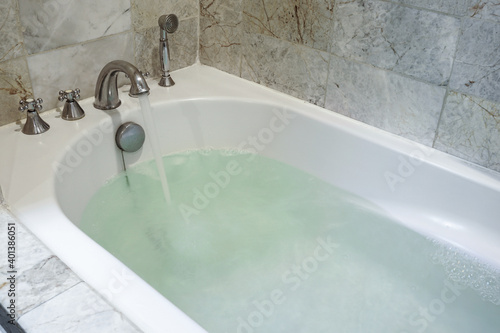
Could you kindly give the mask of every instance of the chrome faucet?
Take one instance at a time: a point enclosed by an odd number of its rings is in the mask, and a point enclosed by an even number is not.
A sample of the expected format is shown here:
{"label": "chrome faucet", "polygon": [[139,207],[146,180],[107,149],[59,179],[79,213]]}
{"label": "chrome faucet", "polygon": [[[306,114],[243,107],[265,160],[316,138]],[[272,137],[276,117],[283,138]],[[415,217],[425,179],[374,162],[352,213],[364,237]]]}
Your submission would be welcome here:
{"label": "chrome faucet", "polygon": [[149,94],[150,89],[141,71],[138,70],[135,66],[128,62],[123,60],[116,60],[108,63],[101,71],[98,77],[95,90],[95,96],[94,107],[103,110],[109,110],[114,109],[120,106],[121,102],[118,96],[117,78],[119,72],[125,73],[130,80],[131,86],[129,93],[130,97],[137,97],[144,94]]}
{"label": "chrome faucet", "polygon": [[159,86],[168,87],[173,86],[175,83],[170,75],[170,51],[168,43],[167,33],[173,33],[177,30],[179,22],[177,16],[173,14],[168,15],[163,15],[159,18],[158,23],[160,27],[160,36],[159,53],[161,66],[162,76],[159,82]]}

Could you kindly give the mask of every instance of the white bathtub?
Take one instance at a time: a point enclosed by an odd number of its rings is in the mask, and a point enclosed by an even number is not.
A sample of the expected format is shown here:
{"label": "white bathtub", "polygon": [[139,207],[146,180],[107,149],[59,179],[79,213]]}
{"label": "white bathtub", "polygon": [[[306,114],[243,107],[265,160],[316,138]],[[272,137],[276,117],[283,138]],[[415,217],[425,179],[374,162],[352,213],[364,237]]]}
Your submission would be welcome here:
{"label": "white bathtub", "polygon": [[[260,153],[295,166],[371,201],[388,211],[398,221],[419,233],[450,242],[472,253],[493,265],[500,267],[500,175],[445,154],[290,97],[205,66],[195,66],[175,72],[176,85],[172,88],[162,88],[150,80],[151,91],[150,98],[164,154],[195,148],[212,147],[237,147],[249,149],[254,145]],[[5,159],[0,166],[0,185],[8,203],[18,218],[67,265],[145,332],[200,332],[204,330],[115,258],[84,234],[76,225],[89,199],[109,178],[122,170],[121,155],[114,142],[115,130],[127,120],[143,124],[138,101],[128,96],[125,87],[120,91],[122,105],[117,111],[106,112],[93,109],[92,98],[80,102],[87,116],[76,122],[62,121],[55,110],[43,114],[43,118],[52,126],[49,132],[30,137],[19,132],[19,125],[13,124],[0,128],[0,148]],[[153,158],[149,146],[145,145],[141,151],[125,156],[128,165]]]}

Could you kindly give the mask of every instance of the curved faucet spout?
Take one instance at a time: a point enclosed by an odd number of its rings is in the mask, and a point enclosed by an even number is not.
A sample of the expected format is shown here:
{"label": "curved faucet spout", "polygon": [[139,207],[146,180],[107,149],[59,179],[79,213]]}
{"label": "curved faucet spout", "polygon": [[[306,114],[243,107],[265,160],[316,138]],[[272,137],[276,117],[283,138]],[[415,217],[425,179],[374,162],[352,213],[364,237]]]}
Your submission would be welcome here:
{"label": "curved faucet spout", "polygon": [[99,75],[96,83],[94,107],[103,110],[108,110],[117,108],[121,103],[118,95],[117,78],[120,71],[126,74],[130,80],[131,86],[129,94],[132,97],[137,97],[144,94],[149,94],[150,89],[143,75],[135,66],[128,62],[123,60],[116,60],[110,62],[104,66]]}

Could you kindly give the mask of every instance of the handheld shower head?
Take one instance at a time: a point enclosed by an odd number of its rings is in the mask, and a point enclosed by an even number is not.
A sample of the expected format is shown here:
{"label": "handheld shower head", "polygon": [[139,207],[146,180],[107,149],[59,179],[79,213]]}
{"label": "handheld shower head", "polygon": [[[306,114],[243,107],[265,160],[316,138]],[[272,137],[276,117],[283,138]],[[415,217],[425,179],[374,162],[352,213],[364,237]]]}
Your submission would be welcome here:
{"label": "handheld shower head", "polygon": [[168,14],[170,15],[163,15],[158,19],[158,23],[161,29],[166,31],[168,33],[173,33],[177,30],[179,23],[177,16],[173,14]]}
{"label": "handheld shower head", "polygon": [[168,33],[173,33],[177,30],[179,23],[177,16],[173,14],[163,15],[159,17],[158,22],[160,29],[160,48],[159,46],[160,60],[162,73],[162,77],[159,83],[160,86],[168,87],[174,85],[175,83],[171,77],[169,72],[170,70],[170,50],[168,44]]}

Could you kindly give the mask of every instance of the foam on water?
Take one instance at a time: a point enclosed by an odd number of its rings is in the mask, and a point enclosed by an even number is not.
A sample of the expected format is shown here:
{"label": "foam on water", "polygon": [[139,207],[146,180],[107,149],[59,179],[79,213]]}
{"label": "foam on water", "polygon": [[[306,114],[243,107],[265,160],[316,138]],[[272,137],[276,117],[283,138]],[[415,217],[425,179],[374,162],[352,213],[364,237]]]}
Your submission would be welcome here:
{"label": "foam on water", "polygon": [[488,301],[496,305],[500,305],[500,270],[497,268],[485,263],[472,255],[447,244],[437,241],[433,241],[437,251],[432,256],[433,262],[443,266],[449,278],[453,281],[476,291],[481,296],[483,300]]}
{"label": "foam on water", "polygon": [[495,305],[498,294],[498,273],[450,247],[442,247],[404,227],[390,218],[377,206],[299,170],[273,160],[235,150],[190,151],[163,157],[172,196],[172,205],[164,207],[161,187],[151,171],[154,165],[151,161],[128,169],[128,184],[123,175],[117,176],[96,193],[83,214],[80,228],[134,271],[177,306],[210,332],[336,332],[384,333],[397,332],[467,333],[472,332],[497,333],[500,326],[500,307]]}

